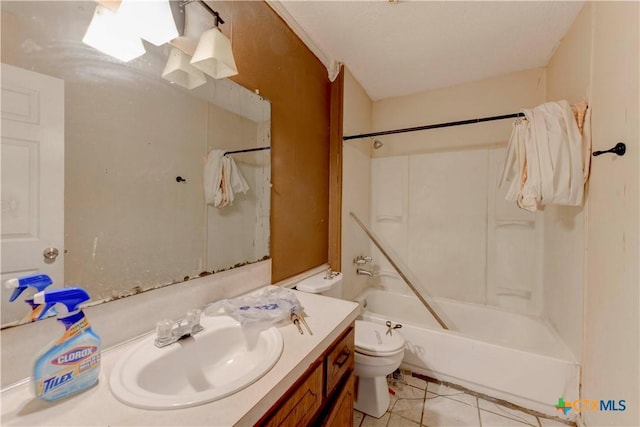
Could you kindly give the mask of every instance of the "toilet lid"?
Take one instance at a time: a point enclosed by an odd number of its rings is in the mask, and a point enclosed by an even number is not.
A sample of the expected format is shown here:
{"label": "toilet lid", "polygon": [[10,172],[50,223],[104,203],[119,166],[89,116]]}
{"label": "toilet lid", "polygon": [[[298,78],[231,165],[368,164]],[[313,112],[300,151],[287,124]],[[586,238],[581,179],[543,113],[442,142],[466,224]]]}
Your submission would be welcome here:
{"label": "toilet lid", "polygon": [[[323,277],[319,278],[313,275],[311,278],[302,281],[296,285],[296,289],[304,292],[318,294],[329,290],[337,283],[337,279],[328,280]],[[337,278],[341,274],[337,271],[333,277]]]}
{"label": "toilet lid", "polygon": [[386,334],[387,330],[387,326],[372,322],[355,320],[355,346],[357,351],[361,353],[371,355],[386,356],[394,354],[404,349],[405,340],[397,330],[393,330],[392,335]]}

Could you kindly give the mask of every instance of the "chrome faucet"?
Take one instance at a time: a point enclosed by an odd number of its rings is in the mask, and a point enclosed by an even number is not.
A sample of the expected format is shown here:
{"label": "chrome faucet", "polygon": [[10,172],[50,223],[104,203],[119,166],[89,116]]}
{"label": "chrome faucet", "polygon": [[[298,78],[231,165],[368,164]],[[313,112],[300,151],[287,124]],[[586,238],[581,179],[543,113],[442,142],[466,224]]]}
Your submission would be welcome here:
{"label": "chrome faucet", "polygon": [[373,277],[374,275],[373,271],[361,268],[357,268],[356,273],[358,275],[365,275],[369,277]]}
{"label": "chrome faucet", "polygon": [[337,271],[333,271],[330,266],[329,266],[326,271],[324,279],[326,280],[330,280],[339,275],[341,273]]}
{"label": "chrome faucet", "polygon": [[331,266],[328,266],[324,279],[327,280],[331,280],[333,278],[333,274],[332,271]]}
{"label": "chrome faucet", "polygon": [[198,309],[194,309],[187,312],[185,317],[176,321],[168,320],[162,320],[157,323],[156,328],[156,333],[155,346],[161,348],[170,345],[182,339],[197,334],[205,329],[200,324],[200,320],[202,311]]}

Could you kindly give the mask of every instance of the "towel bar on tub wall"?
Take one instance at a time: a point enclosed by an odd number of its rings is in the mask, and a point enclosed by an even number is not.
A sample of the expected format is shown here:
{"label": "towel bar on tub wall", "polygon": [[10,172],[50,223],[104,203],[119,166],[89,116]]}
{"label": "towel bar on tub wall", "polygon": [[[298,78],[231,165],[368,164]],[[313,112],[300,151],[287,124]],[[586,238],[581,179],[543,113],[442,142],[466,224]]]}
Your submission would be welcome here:
{"label": "towel bar on tub wall", "polygon": [[597,151],[593,152],[593,156],[598,156],[602,154],[609,153],[614,153],[618,155],[618,156],[622,156],[625,154],[626,150],[626,145],[622,142],[618,142],[615,147],[612,148],[608,150],[602,151]]}

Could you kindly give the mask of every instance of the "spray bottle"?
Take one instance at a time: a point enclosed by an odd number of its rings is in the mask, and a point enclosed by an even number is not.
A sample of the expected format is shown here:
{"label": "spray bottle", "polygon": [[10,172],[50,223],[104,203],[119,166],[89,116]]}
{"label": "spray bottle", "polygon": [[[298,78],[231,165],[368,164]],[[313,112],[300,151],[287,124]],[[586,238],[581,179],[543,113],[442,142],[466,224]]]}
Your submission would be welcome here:
{"label": "spray bottle", "polygon": [[[34,288],[38,292],[42,291],[53,283],[52,279],[47,274],[35,274],[17,278],[13,278],[6,281],[5,284],[6,288],[14,290],[9,300],[10,302],[14,302],[22,293],[30,287]],[[33,298],[29,298],[24,301],[33,309],[27,316],[23,318],[21,322],[30,322],[39,318],[48,317],[56,314],[56,309],[53,307],[43,314],[44,306],[34,303]]]}
{"label": "spray bottle", "polygon": [[85,315],[78,306],[90,299],[89,295],[83,288],[65,288],[60,289],[39,292],[34,297],[34,303],[39,304],[44,304],[44,312],[57,304],[62,304],[66,309],[66,313],[60,309],[57,320],[66,328],[64,334],[58,339],[49,344],[36,358],[33,376],[36,396],[47,401],[54,401],[82,391],[92,386],[97,382],[100,368],[101,339],[92,329]]}

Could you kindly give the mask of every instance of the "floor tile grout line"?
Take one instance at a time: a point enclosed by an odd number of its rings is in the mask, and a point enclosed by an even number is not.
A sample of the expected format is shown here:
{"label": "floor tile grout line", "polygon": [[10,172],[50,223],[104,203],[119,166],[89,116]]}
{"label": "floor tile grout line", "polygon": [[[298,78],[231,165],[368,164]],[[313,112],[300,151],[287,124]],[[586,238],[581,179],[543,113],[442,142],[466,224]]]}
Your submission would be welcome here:
{"label": "floor tile grout line", "polygon": [[423,391],[423,398],[422,409],[421,411],[419,425],[421,426],[423,425],[424,413],[426,409],[426,398],[427,392],[428,382],[425,382],[425,387]]}
{"label": "floor tile grout line", "polygon": [[[516,414],[505,412],[501,413],[486,409],[482,408],[478,408],[482,411],[490,413],[510,420],[519,422],[519,423],[533,427],[537,427],[525,419]],[[500,406],[496,405],[500,411],[501,410]],[[481,399],[485,402],[492,403],[485,400]],[[539,418],[535,416],[536,420]],[[523,414],[527,414],[524,411]]]}
{"label": "floor tile grout line", "polygon": [[479,397],[481,400],[489,402],[530,415],[539,419],[546,419],[560,423],[570,427],[575,427],[576,423],[557,417],[552,416],[511,403],[502,399],[492,397],[466,388],[457,384],[416,373],[412,373],[412,376],[416,378],[423,379],[429,383],[440,384],[453,389],[458,390],[462,393],[465,393]]}
{"label": "floor tile grout line", "polygon": [[[424,388],[404,381],[401,383],[407,386],[414,390],[423,390],[423,398],[415,397],[410,397],[397,398],[391,407],[387,410],[388,416],[385,426],[388,427],[391,422],[391,416],[394,415],[402,419],[415,423],[413,419],[404,416],[398,413],[394,413],[395,405],[399,400],[422,400],[422,409],[419,423],[420,427],[424,427],[426,406],[428,400],[442,397],[450,401],[468,406],[473,406],[473,404],[460,400],[455,398],[462,395],[469,396],[475,399],[475,404],[478,415],[478,423],[482,427],[482,412],[486,412],[512,421],[520,423],[524,426],[536,427],[531,421],[518,415],[520,412],[524,415],[528,415],[536,419],[537,427],[544,427],[540,418],[548,419],[572,426],[563,420],[558,420],[554,417],[540,416],[532,410],[528,410],[506,402],[491,398],[485,399],[473,392],[467,393],[463,387],[437,380],[431,381],[426,380]],[[441,385],[454,390],[458,390],[458,393],[446,394],[441,394],[429,390],[429,385]],[[480,408],[480,401],[490,404],[494,404],[498,410],[505,409],[504,414],[493,410]],[[363,427],[365,423],[366,414],[362,413],[362,417],[358,425],[353,427]],[[506,412],[506,408],[514,412]],[[434,397],[428,397],[429,392]]]}
{"label": "floor tile grout line", "polygon": [[[399,417],[410,421],[415,423],[415,421],[398,413],[395,413],[395,406],[399,401],[404,400],[404,401],[413,400],[417,401],[418,400],[422,400],[424,407],[424,396],[421,398],[417,397],[411,398],[406,398],[400,397],[396,399],[396,400],[386,412],[390,414],[391,417],[391,415],[395,415]],[[422,419],[422,411],[421,414],[421,418],[419,419]]]}
{"label": "floor tile grout line", "polygon": [[[533,427],[538,427],[530,423],[530,421],[518,414],[514,414],[513,412],[508,412],[504,409],[509,409],[490,401],[479,398],[477,398],[487,403],[492,403],[497,409],[497,411],[483,408],[479,408],[481,411],[488,412],[503,418],[506,418],[510,420],[519,422],[519,423]],[[538,417],[515,409],[511,409],[511,411],[517,412],[534,417],[537,421]]]}

